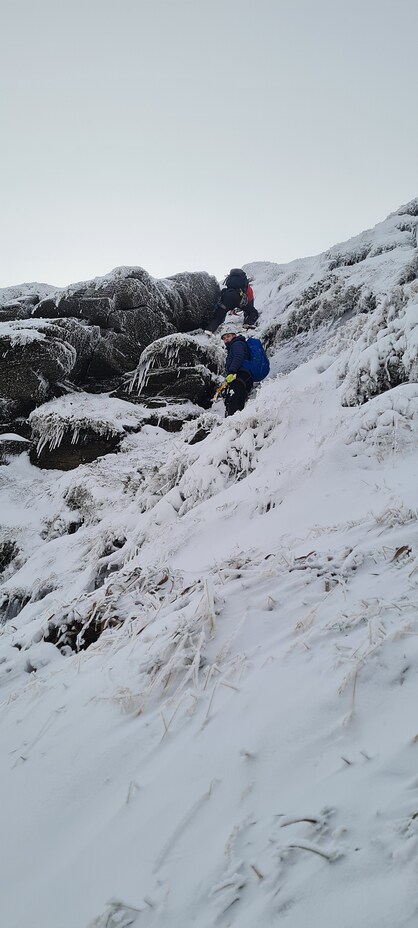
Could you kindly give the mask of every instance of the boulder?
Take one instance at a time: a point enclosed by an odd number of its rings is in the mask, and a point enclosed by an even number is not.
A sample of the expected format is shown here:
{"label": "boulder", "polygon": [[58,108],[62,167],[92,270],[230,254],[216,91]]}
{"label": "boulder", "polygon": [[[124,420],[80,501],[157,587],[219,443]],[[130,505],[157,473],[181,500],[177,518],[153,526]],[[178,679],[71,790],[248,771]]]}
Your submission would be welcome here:
{"label": "boulder", "polygon": [[17,301],[4,304],[0,307],[0,322],[5,322],[28,318],[30,317],[33,307],[34,306],[26,306]]}
{"label": "boulder", "polygon": [[133,376],[130,385],[130,391],[136,391],[141,397],[158,396],[189,400],[208,409],[224,367],[225,358],[221,345],[214,341],[205,343],[200,336],[192,336],[184,334],[175,334],[158,339],[145,349],[141,356],[138,367]]}
{"label": "boulder", "polygon": [[46,284],[31,283],[3,288],[0,288],[0,321],[9,321],[31,317],[34,308],[40,301],[49,295],[56,292],[56,288]]}
{"label": "boulder", "polygon": [[62,339],[60,329],[51,325],[29,326],[27,321],[8,323],[6,331],[0,326],[0,356],[2,360],[0,367],[0,394],[1,400],[0,421],[7,421],[10,416],[25,415],[36,405],[45,401],[51,393],[51,384],[64,379],[69,375],[76,361],[76,350]]}
{"label": "boulder", "polygon": [[190,403],[180,403],[163,399],[144,401],[131,394],[128,401],[124,396],[98,395],[81,391],[77,391],[47,402],[31,412],[28,421],[31,439],[27,446],[31,463],[42,468],[54,468],[68,470],[93,461],[97,458],[109,453],[118,451],[121,443],[131,435],[140,432],[144,425],[154,425],[171,432],[180,431],[185,421],[199,416],[199,407]]}
{"label": "boulder", "polygon": [[75,444],[71,429],[65,432],[59,445],[52,448],[46,445],[38,452],[35,446],[31,445],[29,456],[32,464],[43,469],[56,469],[65,471],[73,469],[82,464],[90,463],[99,457],[117,450],[120,443],[120,436],[99,436],[92,430],[86,429],[81,431]]}
{"label": "boulder", "polygon": [[142,350],[152,342],[164,335],[178,331],[188,331],[204,325],[211,313],[220,291],[217,281],[207,273],[184,273],[162,280],[154,280],[143,268],[118,268],[109,275],[58,292],[54,300],[49,296],[39,302],[32,312],[35,317],[53,319],[73,317],[99,327],[101,338],[97,345],[89,372],[90,377],[101,379],[131,371],[137,364]]}
{"label": "boulder", "polygon": [[86,379],[89,375],[97,353],[100,349],[102,340],[100,330],[98,326],[89,325],[82,321],[81,322],[74,319],[56,319],[54,322],[55,329],[60,331],[62,340],[73,347],[76,353],[75,362],[69,376],[72,383],[78,385],[84,383]]}
{"label": "boulder", "polygon": [[15,433],[4,433],[0,435],[0,465],[8,464],[13,457],[30,450],[31,444],[30,440],[25,437]]}
{"label": "boulder", "polygon": [[[61,290],[42,285],[31,284],[0,291],[0,422],[9,422],[26,415],[37,406],[60,394],[68,382],[86,387],[91,391],[115,389],[125,374],[135,369],[145,348],[165,336],[198,328],[205,324],[219,295],[219,286],[215,278],[206,273],[182,273],[163,280],[153,279],[143,268],[118,268],[106,276]],[[183,358],[172,371],[165,357],[163,376],[153,371],[154,391],[163,396],[194,398],[205,404],[211,391],[212,375],[207,365],[196,356],[195,360]]]}
{"label": "boulder", "polygon": [[34,408],[56,394],[56,385],[73,376],[76,382],[85,375],[100,333],[73,320],[55,323],[30,320],[23,320],[0,325],[0,422],[6,422],[16,417],[25,416]]}

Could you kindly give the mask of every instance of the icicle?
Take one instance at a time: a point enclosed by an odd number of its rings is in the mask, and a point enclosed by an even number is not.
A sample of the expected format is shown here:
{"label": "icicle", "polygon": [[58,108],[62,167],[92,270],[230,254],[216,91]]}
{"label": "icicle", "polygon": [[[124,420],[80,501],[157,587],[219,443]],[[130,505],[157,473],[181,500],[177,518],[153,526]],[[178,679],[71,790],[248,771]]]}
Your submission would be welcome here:
{"label": "icicle", "polygon": [[128,389],[130,394],[135,388],[139,396],[146,385],[148,381],[148,376],[154,360],[153,355],[144,360],[141,360],[129,384]]}

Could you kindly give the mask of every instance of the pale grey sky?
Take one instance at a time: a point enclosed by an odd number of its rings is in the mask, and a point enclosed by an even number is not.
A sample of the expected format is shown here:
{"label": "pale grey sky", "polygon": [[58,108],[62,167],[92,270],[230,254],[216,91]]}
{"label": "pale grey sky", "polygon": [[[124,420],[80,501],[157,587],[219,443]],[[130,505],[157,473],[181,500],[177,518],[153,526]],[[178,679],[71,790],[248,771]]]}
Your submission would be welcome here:
{"label": "pale grey sky", "polygon": [[316,253],[371,226],[418,193],[417,41],[418,0],[0,0],[0,124],[1,136],[0,215],[0,287],[35,280],[61,285],[103,274],[118,265],[141,265],[156,277],[184,270],[206,270],[220,277],[232,266],[256,260],[286,261]]}

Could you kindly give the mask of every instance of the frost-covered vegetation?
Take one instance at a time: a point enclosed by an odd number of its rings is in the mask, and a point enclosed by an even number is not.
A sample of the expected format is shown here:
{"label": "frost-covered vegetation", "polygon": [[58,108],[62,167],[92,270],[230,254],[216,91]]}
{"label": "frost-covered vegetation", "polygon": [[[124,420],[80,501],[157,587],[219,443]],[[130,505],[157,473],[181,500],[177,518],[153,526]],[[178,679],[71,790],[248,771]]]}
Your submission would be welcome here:
{"label": "frost-covered vegetation", "polygon": [[403,383],[416,382],[418,378],[418,293],[407,294],[402,290],[395,290],[390,299],[385,299],[366,324],[361,335],[343,360],[342,369],[344,384],[343,402],[348,405],[365,402],[372,397]]}

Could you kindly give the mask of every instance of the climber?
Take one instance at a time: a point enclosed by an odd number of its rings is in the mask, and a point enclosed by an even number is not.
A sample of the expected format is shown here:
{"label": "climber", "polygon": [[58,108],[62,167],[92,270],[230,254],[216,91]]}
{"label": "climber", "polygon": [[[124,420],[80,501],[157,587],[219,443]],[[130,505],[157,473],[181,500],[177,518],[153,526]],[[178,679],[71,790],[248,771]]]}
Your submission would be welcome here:
{"label": "climber", "polygon": [[213,316],[209,323],[207,330],[207,334],[213,334],[224,321],[228,311],[236,314],[243,310],[243,327],[245,329],[254,327],[259,315],[254,306],[254,293],[246,274],[242,269],[232,269],[225,279],[223,288],[219,298],[214,308]]}
{"label": "climber", "polygon": [[243,409],[254,383],[252,373],[242,367],[243,362],[249,362],[250,352],[245,337],[239,334],[239,330],[235,325],[226,323],[221,332],[221,337],[227,349],[226,366],[226,376],[225,380],[226,388],[224,392],[225,412],[226,418]]}

